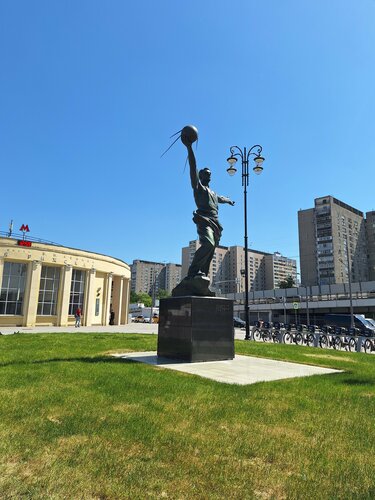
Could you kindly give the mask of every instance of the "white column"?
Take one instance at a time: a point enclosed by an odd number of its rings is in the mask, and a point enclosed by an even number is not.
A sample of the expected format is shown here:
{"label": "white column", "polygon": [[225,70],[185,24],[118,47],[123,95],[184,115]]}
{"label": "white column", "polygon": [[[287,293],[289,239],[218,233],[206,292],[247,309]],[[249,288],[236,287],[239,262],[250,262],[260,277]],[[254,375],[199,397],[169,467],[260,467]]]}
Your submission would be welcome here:
{"label": "white column", "polygon": [[95,289],[94,284],[96,273],[96,271],[93,267],[91,270],[87,271],[85,293],[85,306],[83,312],[83,325],[88,326],[92,326],[92,320],[94,311],[95,303]]}
{"label": "white column", "polygon": [[34,261],[28,265],[25,292],[24,303],[23,322],[23,326],[35,326],[36,319],[39,294],[41,272],[42,264],[38,261]]}
{"label": "white column", "polygon": [[57,325],[62,326],[68,326],[68,321],[69,303],[71,286],[72,274],[72,265],[65,265],[61,270],[60,293],[59,300],[59,304],[57,316]]}
{"label": "white column", "polygon": [[113,308],[115,315],[114,324],[116,325],[120,325],[121,323],[122,297],[123,289],[123,278],[119,276],[114,276],[113,281]]}
{"label": "white column", "polygon": [[104,326],[109,324],[110,309],[111,303],[111,298],[112,284],[113,274],[109,273],[106,278],[105,283],[105,293],[103,299],[103,308],[102,325],[105,325]]}
{"label": "white column", "polygon": [[122,305],[121,324],[124,324],[123,325],[128,323],[129,305],[129,296],[130,284],[130,280],[128,279],[123,278],[123,296]]}
{"label": "white column", "polygon": [[1,293],[2,285],[3,276],[4,262],[4,258],[2,257],[0,257],[0,291]]}
{"label": "white column", "polygon": [[0,290],[1,292],[2,282],[3,274],[4,262],[4,258],[2,257],[0,257]]}

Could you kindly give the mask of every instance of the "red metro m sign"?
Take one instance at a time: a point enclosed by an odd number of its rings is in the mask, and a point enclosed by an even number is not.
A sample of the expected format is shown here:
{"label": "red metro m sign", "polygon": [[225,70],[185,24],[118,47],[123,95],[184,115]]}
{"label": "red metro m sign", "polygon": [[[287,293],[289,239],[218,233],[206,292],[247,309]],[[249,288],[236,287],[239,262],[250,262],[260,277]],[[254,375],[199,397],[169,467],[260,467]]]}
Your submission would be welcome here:
{"label": "red metro m sign", "polygon": [[24,232],[23,233],[23,240],[19,240],[18,243],[18,245],[23,246],[31,246],[31,242],[27,242],[25,238],[26,233],[29,232],[30,232],[29,226],[24,224],[22,224],[21,228],[20,226],[20,231]]}
{"label": "red metro m sign", "polygon": [[18,240],[18,242],[17,242],[19,246],[27,247],[31,247],[32,246],[32,242],[31,241],[23,240]]}

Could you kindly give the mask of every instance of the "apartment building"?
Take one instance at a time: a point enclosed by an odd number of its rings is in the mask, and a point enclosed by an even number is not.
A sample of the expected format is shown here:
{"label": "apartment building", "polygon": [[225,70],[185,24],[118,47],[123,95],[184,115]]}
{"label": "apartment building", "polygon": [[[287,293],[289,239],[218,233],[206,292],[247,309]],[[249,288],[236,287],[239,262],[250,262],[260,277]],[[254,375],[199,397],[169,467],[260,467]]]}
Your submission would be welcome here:
{"label": "apartment building", "polygon": [[[228,258],[229,262],[228,277],[230,280],[227,287],[221,287],[223,293],[241,292],[245,291],[245,249],[241,246],[232,246],[228,248]],[[249,290],[261,290],[265,289],[265,278],[266,274],[265,263],[265,257],[269,254],[252,249],[248,249],[248,254],[249,287]]]}
{"label": "apartment building", "polygon": [[[211,283],[218,281],[223,282],[221,281],[225,280],[228,273],[228,260],[226,257],[228,251],[228,247],[218,246],[215,251],[210,267],[209,276]],[[189,247],[182,247],[182,256],[181,279],[185,278],[188,274],[188,270],[193,259],[194,255],[196,251],[200,245],[199,240],[193,240],[189,242]]]}
{"label": "apartment building", "polygon": [[[241,292],[245,291],[245,251],[243,246],[219,246],[215,249],[215,253],[211,263],[209,277],[213,287],[221,290],[222,293],[228,293]],[[280,281],[291,275],[296,279],[296,260],[284,258],[280,253],[271,254],[252,249],[248,249],[248,256],[249,284],[249,290],[262,290],[266,289],[268,284],[270,288],[278,287]],[[195,252],[199,247],[199,240],[194,240],[189,242],[189,246],[182,248],[182,279],[186,276]]]}
{"label": "apartment building", "polygon": [[167,263],[161,271],[159,277],[159,285],[160,289],[163,289],[171,293],[172,291],[177,285],[181,280],[181,264]]}
{"label": "apartment building", "polygon": [[157,294],[160,289],[166,290],[170,293],[175,286],[181,281],[181,265],[170,263],[163,263],[136,259],[131,265],[131,291],[138,293]]}
{"label": "apartment building", "polygon": [[368,261],[368,265],[369,281],[375,281],[375,211],[366,212],[366,229],[367,245]]}
{"label": "apartment building", "polygon": [[268,290],[276,288],[279,288],[280,283],[289,277],[293,277],[294,283],[297,283],[297,267],[296,260],[283,256],[278,252],[273,253],[265,255],[265,289]]}
{"label": "apartment building", "polygon": [[363,212],[331,196],[325,196],[314,200],[314,208],[298,211],[298,218],[301,276],[302,285],[323,285],[337,283],[345,283],[349,281],[349,272],[353,282],[367,281],[369,277],[368,260],[368,250],[366,236],[366,225]]}

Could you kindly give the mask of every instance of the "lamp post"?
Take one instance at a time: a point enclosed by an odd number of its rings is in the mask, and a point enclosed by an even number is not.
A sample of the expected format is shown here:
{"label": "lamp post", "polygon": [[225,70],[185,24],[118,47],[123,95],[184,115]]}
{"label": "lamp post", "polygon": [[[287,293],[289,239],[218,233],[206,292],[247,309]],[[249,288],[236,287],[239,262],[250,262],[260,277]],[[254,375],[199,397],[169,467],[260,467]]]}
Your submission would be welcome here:
{"label": "lamp post", "polygon": [[349,249],[347,246],[347,256],[348,276],[349,290],[350,310],[351,324],[351,328],[354,328],[355,325],[354,320],[353,301],[352,294],[352,287],[351,268],[349,258]]}
{"label": "lamp post", "polygon": [[242,278],[245,277],[245,269],[240,269],[240,294],[242,291]]}
{"label": "lamp post", "polygon": [[245,313],[246,329],[245,340],[250,340],[249,309],[249,284],[248,261],[248,246],[247,223],[247,189],[249,182],[249,160],[250,156],[254,156],[255,165],[252,170],[259,175],[263,170],[263,165],[264,159],[261,155],[262,149],[261,145],[254,145],[248,151],[245,147],[242,149],[237,146],[230,147],[231,156],[227,160],[229,167],[227,171],[230,176],[232,176],[238,171],[235,167],[238,158],[241,158],[242,168],[242,184],[244,188],[244,238],[245,260]]}
{"label": "lamp post", "polygon": [[311,324],[310,323],[309,310],[309,301],[308,290],[308,286],[305,286],[306,292],[306,315],[307,325]]}
{"label": "lamp post", "polygon": [[[310,324],[309,305],[309,297],[308,286],[304,284],[300,283],[301,287],[305,288],[306,307],[306,320],[308,326]],[[301,273],[297,272],[296,274],[301,276]]]}
{"label": "lamp post", "polygon": [[353,302],[352,295],[352,279],[351,275],[352,271],[350,263],[349,248],[348,238],[346,234],[346,252],[347,262],[349,291],[350,310],[351,324],[351,328],[354,328],[355,325],[354,320]]}
{"label": "lamp post", "polygon": [[288,323],[287,322],[286,315],[286,296],[282,297],[284,312],[284,324]]}
{"label": "lamp post", "polygon": [[[235,278],[234,280],[225,280],[215,281],[214,280],[213,285],[216,289],[216,285],[224,283],[235,283],[236,285],[236,292],[233,293],[238,293],[238,290],[240,286],[240,282],[239,278]],[[225,292],[228,293],[230,292]]]}
{"label": "lamp post", "polygon": [[[352,271],[350,261],[349,250],[348,239],[346,234],[345,237],[345,245],[344,245],[346,253],[346,261],[347,273],[349,289],[349,296],[350,312],[351,324],[351,328],[354,328],[355,324],[354,319],[353,298],[352,289],[352,280],[351,273]],[[345,266],[344,260],[340,257],[339,256],[339,262]],[[340,256],[342,254],[340,248],[339,252]]]}
{"label": "lamp post", "polygon": [[161,270],[157,271],[157,270],[156,266],[153,266],[153,274],[152,279],[153,277],[153,282],[151,286],[151,300],[150,319],[150,324],[152,323],[153,311],[155,306],[156,296],[156,284],[160,274]]}

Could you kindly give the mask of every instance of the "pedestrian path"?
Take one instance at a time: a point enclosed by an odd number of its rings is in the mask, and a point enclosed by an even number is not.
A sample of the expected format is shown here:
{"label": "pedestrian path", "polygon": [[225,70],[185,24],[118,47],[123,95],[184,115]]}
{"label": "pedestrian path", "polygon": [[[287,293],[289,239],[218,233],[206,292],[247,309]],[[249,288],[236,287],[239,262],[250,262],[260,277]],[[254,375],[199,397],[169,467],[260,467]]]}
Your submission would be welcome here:
{"label": "pedestrian path", "polygon": [[0,327],[0,332],[5,335],[17,332],[22,333],[63,333],[68,332],[72,333],[77,332],[108,333],[137,333],[156,334],[158,329],[158,324],[152,324],[130,323],[126,325],[102,326],[97,325],[95,326],[83,326],[76,328],[73,326],[64,327],[48,326],[24,327]]}
{"label": "pedestrian path", "polygon": [[[150,334],[158,334],[158,324],[136,323],[130,323],[125,325],[103,326],[82,326],[76,329],[74,326],[64,327],[39,326],[35,327],[0,327],[0,333],[4,335],[12,334],[16,332],[23,333],[72,333],[76,332],[107,333],[127,333]],[[244,339],[245,330],[235,329],[235,339]]]}

